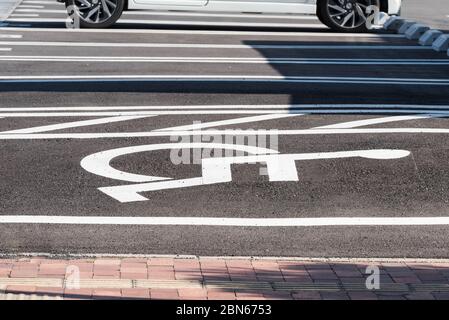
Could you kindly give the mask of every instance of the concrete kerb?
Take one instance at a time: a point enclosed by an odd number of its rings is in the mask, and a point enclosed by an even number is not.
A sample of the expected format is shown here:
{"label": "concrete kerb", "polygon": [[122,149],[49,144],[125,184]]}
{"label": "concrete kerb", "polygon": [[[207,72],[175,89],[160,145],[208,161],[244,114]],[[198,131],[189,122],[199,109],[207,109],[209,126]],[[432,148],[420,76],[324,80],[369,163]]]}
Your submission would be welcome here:
{"label": "concrete kerb", "polygon": [[417,23],[413,25],[405,32],[405,37],[410,40],[416,40],[420,39],[423,35],[423,34],[429,30],[430,30],[430,27],[426,25],[418,23]]}
{"label": "concrete kerb", "polygon": [[442,34],[433,42],[432,46],[433,50],[438,51],[436,52],[441,52],[449,50],[449,34]]}
{"label": "concrete kerb", "polygon": [[395,16],[394,16],[390,18],[385,22],[384,27],[385,30],[393,31],[397,32],[401,26],[402,26],[405,21],[405,19]]}
{"label": "concrete kerb", "polygon": [[410,28],[417,23],[415,21],[407,20],[401,25],[402,26],[398,29],[397,33],[406,35],[405,34],[409,28]]}
{"label": "concrete kerb", "polygon": [[436,39],[443,35],[443,32],[439,30],[431,29],[427,31],[419,38],[419,44],[423,46],[432,46],[432,45]]}

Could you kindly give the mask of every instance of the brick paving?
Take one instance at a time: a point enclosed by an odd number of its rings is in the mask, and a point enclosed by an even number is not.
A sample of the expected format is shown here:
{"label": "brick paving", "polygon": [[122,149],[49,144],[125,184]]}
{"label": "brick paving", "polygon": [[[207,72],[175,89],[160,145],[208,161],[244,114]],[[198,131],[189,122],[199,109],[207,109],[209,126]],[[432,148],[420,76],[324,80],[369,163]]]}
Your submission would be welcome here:
{"label": "brick paving", "polygon": [[[449,262],[445,260],[419,261],[406,260],[393,262],[348,260],[349,261],[327,259],[322,261],[306,259],[271,258],[175,257],[123,258],[52,259],[36,257],[26,258],[0,259],[0,299],[165,299],[198,300],[382,300],[390,299],[401,300],[449,300]],[[379,268],[380,289],[367,289],[366,282],[369,275],[365,272],[369,266],[375,266]]]}

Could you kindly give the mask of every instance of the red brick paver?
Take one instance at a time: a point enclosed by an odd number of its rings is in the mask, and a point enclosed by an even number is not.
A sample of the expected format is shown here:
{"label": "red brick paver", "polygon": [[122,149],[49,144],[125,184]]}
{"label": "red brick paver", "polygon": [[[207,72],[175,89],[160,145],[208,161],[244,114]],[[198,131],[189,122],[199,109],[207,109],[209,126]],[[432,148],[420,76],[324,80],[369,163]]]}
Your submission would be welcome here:
{"label": "red brick paver", "polygon": [[[138,299],[215,300],[279,300],[335,300],[339,299],[350,300],[449,300],[449,261],[444,260],[426,261],[375,262],[361,261],[304,260],[291,258],[236,258],[190,257],[186,258],[172,257],[127,258],[51,259],[40,257],[31,258],[0,259],[0,293],[44,296],[48,298],[81,299]],[[376,266],[379,270],[380,289],[370,289],[366,288],[367,266]]]}

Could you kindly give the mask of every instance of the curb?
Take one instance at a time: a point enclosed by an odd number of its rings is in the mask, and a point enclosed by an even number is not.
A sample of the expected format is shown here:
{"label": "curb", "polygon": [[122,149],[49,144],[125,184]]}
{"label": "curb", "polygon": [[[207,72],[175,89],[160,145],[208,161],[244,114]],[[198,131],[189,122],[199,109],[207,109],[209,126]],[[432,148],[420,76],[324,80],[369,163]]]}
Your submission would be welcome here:
{"label": "curb", "polygon": [[390,18],[383,24],[383,29],[386,30],[395,32],[399,34],[404,34],[407,39],[412,40],[418,40],[418,43],[422,46],[427,46],[431,47],[434,51],[441,52],[447,52],[449,57],[449,34],[443,34],[441,30],[432,29],[428,26],[424,24],[419,23],[395,16]]}
{"label": "curb", "polygon": [[151,254],[111,254],[107,253],[99,254],[74,254],[70,253],[64,254],[40,253],[18,253],[16,254],[0,253],[0,259],[9,259],[13,258],[17,259],[26,258],[45,258],[50,260],[63,259],[89,259],[100,258],[105,259],[110,258],[117,259],[138,258],[147,259],[158,258],[179,259],[202,260],[210,259],[229,260],[250,260],[273,261],[281,260],[284,261],[320,262],[327,263],[366,263],[370,262],[375,263],[433,263],[449,264],[449,258],[394,258],[382,257],[368,258],[359,257],[355,258],[347,257],[300,257],[278,256],[211,256],[189,255]]}

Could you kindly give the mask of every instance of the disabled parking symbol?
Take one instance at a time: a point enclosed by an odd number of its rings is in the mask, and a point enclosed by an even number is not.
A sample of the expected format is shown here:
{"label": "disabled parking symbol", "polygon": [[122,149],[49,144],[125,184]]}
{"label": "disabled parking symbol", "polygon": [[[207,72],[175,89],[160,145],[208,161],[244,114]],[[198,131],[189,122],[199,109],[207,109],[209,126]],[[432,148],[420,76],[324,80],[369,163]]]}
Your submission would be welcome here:
{"label": "disabled parking symbol", "polygon": [[[232,182],[232,173],[231,166],[237,164],[261,164],[266,165],[267,173],[270,182],[284,181],[300,182],[296,165],[296,161],[327,159],[360,158],[384,160],[404,158],[410,155],[410,150],[381,149],[311,153],[302,153],[280,154],[277,150],[243,145],[211,143],[168,143],[166,144],[154,144],[126,147],[99,152],[85,157],[81,162],[82,168],[93,174],[121,181],[131,182],[133,184],[102,187],[97,189],[122,203],[145,201],[150,200],[139,193],[155,191],[186,188]],[[116,157],[137,153],[161,150],[186,149],[197,149],[200,148],[232,150],[249,154],[244,156],[201,158],[201,169],[202,175],[198,177],[182,179],[137,174],[121,171],[112,167],[110,163]]]}

